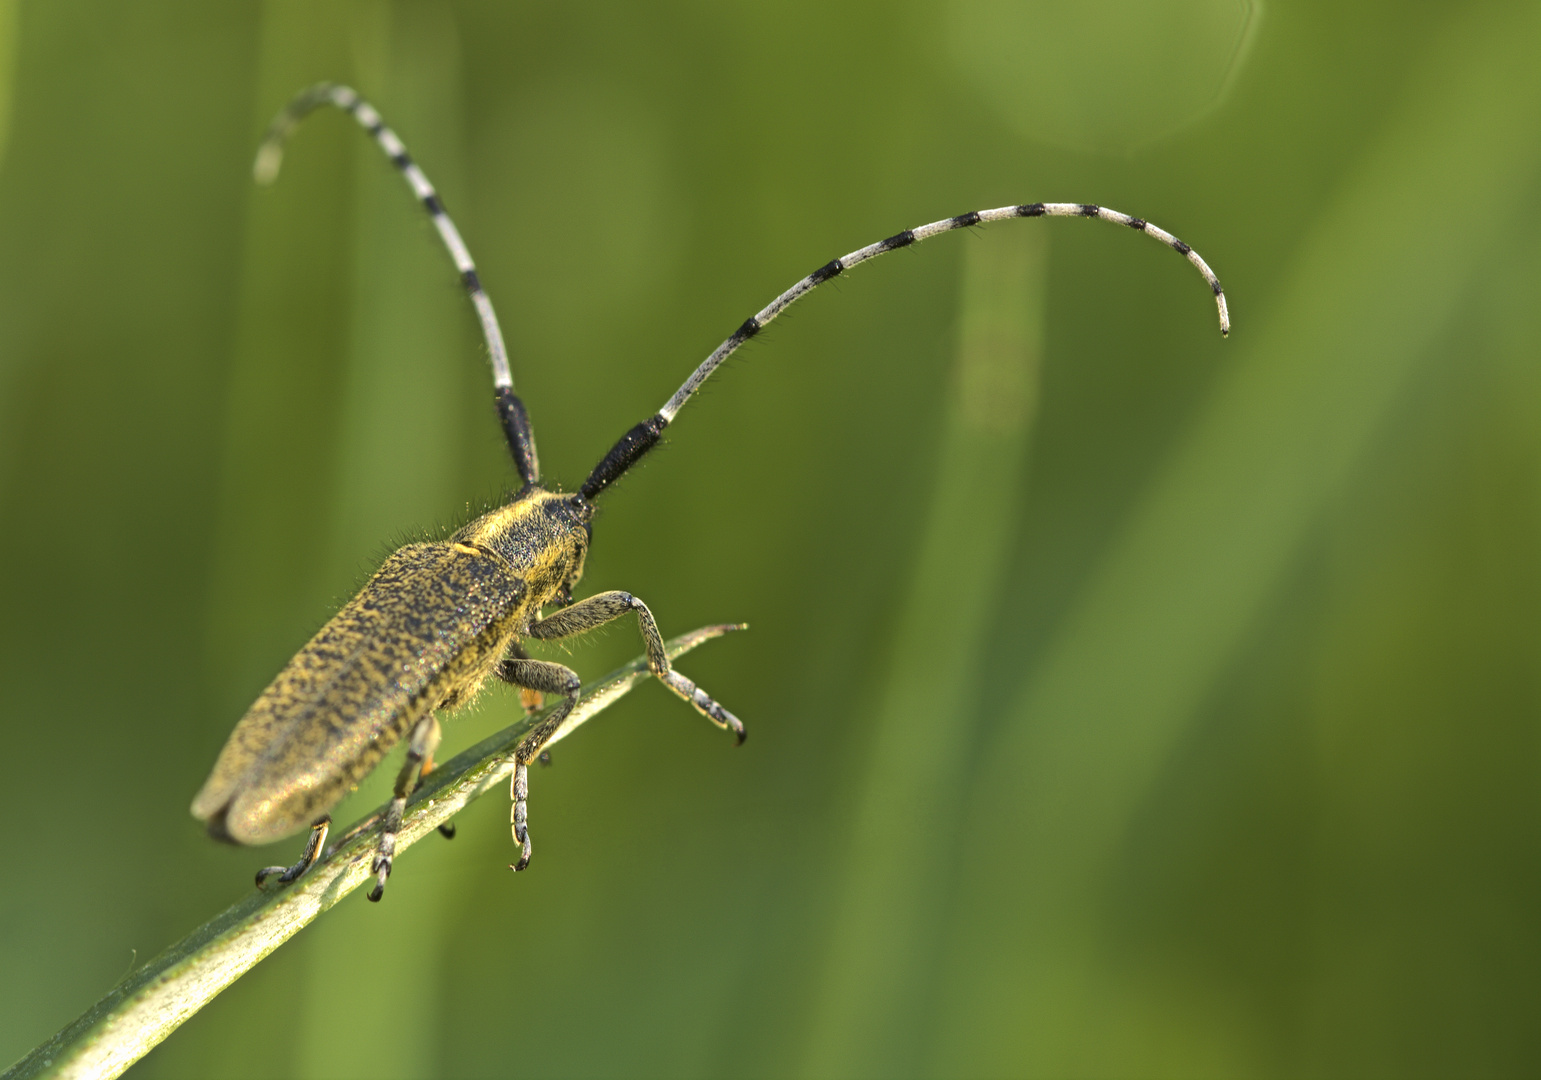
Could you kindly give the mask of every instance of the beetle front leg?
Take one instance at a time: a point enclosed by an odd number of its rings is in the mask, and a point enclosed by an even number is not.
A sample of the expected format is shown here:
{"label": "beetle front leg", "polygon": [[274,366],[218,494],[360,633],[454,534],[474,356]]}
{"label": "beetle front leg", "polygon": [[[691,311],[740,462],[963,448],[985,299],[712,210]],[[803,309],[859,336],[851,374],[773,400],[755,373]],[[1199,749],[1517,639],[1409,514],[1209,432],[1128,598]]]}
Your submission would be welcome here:
{"label": "beetle front leg", "polygon": [[519,741],[515,750],[516,766],[511,782],[511,826],[514,839],[521,849],[521,857],[511,868],[518,872],[528,865],[532,852],[527,823],[528,764],[540,757],[545,744],[556,732],[573,708],[581,690],[581,681],[575,672],[563,665],[511,655],[500,664],[495,673],[504,681],[522,688],[564,695],[564,702]]}
{"label": "beetle front leg", "polygon": [[415,790],[425,761],[430,761],[441,739],[441,729],[436,717],[431,713],[417,722],[412,730],[405,760],[396,780],[393,798],[386,810],[376,856],[371,867],[377,878],[377,885],[367,894],[370,902],[377,902],[382,898],[385,885],[390,874],[395,852],[396,836],[400,829],[407,798]]}
{"label": "beetle front leg", "polygon": [[739,745],[745,740],[746,732],[742,722],[715,701],[691,680],[672,668],[663,640],[649,609],[641,600],[626,592],[610,591],[590,597],[533,624],[529,631],[531,637],[548,640],[587,632],[632,612],[636,614],[639,630],[644,641],[649,667],[655,677],[717,726],[733,732]]}

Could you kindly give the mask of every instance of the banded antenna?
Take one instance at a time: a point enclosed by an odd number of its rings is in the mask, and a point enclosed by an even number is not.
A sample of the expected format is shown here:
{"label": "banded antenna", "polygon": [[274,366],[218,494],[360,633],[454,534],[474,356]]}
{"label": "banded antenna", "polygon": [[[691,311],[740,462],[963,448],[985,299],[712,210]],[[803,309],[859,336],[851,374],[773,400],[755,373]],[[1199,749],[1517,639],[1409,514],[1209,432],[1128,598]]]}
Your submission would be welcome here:
{"label": "banded antenna", "polygon": [[594,469],[580,491],[590,500],[610,485],[659,441],[663,431],[697,390],[728,357],[796,301],[820,285],[863,262],[886,253],[956,229],[1019,217],[1079,217],[1096,218],[1141,231],[1183,255],[1200,273],[1215,297],[1222,336],[1228,336],[1230,325],[1227,303],[1221,284],[1206,262],[1187,244],[1148,221],[1093,204],[1061,203],[1034,203],[973,212],[919,226],[857,250],[829,262],[802,279],[745,322],[698,366],[656,414],[629,430]]}
{"label": "banded antenna", "polygon": [[384,122],[377,111],[348,86],[322,82],[299,93],[272,121],[257,153],[253,169],[254,178],[259,185],[269,185],[278,177],[288,136],[306,116],[322,106],[331,105],[349,114],[369,133],[399,171],[429,215],[476,310],[492,366],[497,407],[509,447],[521,477],[527,487],[539,482],[539,468],[533,434],[523,402],[514,394],[511,369],[500,327],[490,300],[483,289],[472,257],[431,182],[413,161],[398,136]]}

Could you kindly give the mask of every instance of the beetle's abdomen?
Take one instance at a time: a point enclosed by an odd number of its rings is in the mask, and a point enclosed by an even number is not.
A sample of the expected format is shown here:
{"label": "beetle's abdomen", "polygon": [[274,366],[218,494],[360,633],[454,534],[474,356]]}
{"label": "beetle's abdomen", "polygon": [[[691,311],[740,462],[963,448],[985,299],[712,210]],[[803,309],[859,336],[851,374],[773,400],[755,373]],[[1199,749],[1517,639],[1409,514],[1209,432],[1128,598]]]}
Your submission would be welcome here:
{"label": "beetle's abdomen", "polygon": [[463,702],[476,692],[506,648],[520,620],[526,585],[503,558],[482,548],[462,543],[412,544],[395,552],[357,594],[280,672],[236,726],[191,810],[217,835],[242,843],[265,843],[297,832],[335,804],[421,717],[452,695]]}

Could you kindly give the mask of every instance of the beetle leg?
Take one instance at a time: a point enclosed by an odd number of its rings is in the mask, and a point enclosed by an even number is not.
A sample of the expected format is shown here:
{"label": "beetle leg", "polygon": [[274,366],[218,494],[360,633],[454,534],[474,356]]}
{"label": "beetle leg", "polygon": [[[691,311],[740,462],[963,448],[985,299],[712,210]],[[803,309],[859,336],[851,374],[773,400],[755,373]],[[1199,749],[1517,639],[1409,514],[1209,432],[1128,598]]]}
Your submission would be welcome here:
{"label": "beetle leg", "polygon": [[[423,762],[414,791],[421,787],[424,779],[431,774],[436,766],[431,753]],[[440,824],[436,829],[445,839],[452,840],[456,835],[455,822],[451,821]]]}
{"label": "beetle leg", "polygon": [[511,827],[514,840],[521,848],[521,855],[516,864],[510,864],[510,868],[517,872],[527,867],[532,854],[532,846],[529,838],[527,824],[528,771],[526,763],[517,761],[511,783]]}
{"label": "beetle leg", "polygon": [[[517,685],[508,673],[508,665],[521,660],[532,660],[530,656],[518,643],[514,643],[509,649],[506,657],[495,670],[495,674],[503,681]],[[527,715],[544,707],[543,694],[541,690],[520,686],[520,703]]]}
{"label": "beetle leg", "polygon": [[257,872],[255,881],[258,888],[262,889],[267,878],[276,873],[280,875],[278,879],[280,884],[287,884],[296,880],[309,870],[321,856],[331,821],[330,815],[326,814],[313,824],[304,850],[298,862],[291,867],[275,866],[265,867]]}
{"label": "beetle leg", "polygon": [[528,765],[540,757],[545,743],[555,734],[574,706],[581,690],[581,681],[575,672],[560,664],[511,656],[499,666],[499,676],[516,686],[565,696],[564,702],[519,741],[515,749],[516,765],[511,784],[512,811],[511,823],[514,840],[521,846],[521,856],[511,869],[522,870],[529,864],[532,849],[527,826]]}
{"label": "beetle leg", "polygon": [[436,717],[431,713],[419,720],[412,730],[405,760],[396,780],[393,798],[386,811],[376,855],[371,868],[377,878],[377,885],[367,894],[370,902],[377,902],[382,898],[385,884],[390,874],[394,857],[397,833],[400,829],[407,797],[416,788],[425,762],[430,760],[441,739],[441,729]]}
{"label": "beetle leg", "polygon": [[650,670],[661,682],[718,726],[732,731],[741,745],[747,735],[741,721],[717,703],[691,680],[671,668],[663,640],[651,612],[641,600],[626,592],[612,591],[593,596],[561,610],[533,624],[529,630],[530,636],[541,639],[554,639],[587,632],[634,611],[645,646]]}

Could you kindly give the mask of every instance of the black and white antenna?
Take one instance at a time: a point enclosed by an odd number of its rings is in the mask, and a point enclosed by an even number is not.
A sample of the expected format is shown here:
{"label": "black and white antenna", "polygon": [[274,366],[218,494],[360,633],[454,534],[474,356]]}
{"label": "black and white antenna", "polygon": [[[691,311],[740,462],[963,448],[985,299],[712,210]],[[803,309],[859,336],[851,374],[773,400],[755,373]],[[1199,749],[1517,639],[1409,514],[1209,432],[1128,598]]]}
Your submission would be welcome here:
{"label": "black and white antenna", "polygon": [[[1215,297],[1222,336],[1231,329],[1223,287],[1205,261],[1187,244],[1148,221],[1090,203],[1032,203],[973,212],[918,226],[835,259],[803,278],[738,327],[693,372],[657,413],[628,431],[593,470],[580,490],[583,498],[590,500],[610,485],[653,446],[684,405],[727,358],[796,301],[820,285],[867,260],[949,231],[1014,218],[1053,217],[1096,218],[1143,232],[1183,255],[1200,273]],[[467,248],[431,183],[410,157],[400,139],[384,123],[377,111],[347,86],[323,82],[301,93],[274,119],[259,150],[253,170],[257,183],[270,184],[278,175],[287,136],[307,114],[326,104],[348,112],[375,140],[398,169],[429,214],[458,271],[479,318],[492,365],[497,408],[517,467],[527,487],[539,483],[539,471],[533,436],[525,408],[514,392],[510,365],[498,322]]]}
{"label": "black and white antenna", "polygon": [[791,287],[743,324],[700,365],[657,414],[669,423],[689,398],[729,355],[797,300],[821,284],[866,260],[949,231],[1016,217],[1094,217],[1144,232],[1184,255],[1202,275],[1216,299],[1222,336],[1228,336],[1230,326],[1226,301],[1220,283],[1205,261],[1187,244],[1149,222],[1101,206],[1069,203],[1037,203],[973,212],[910,229],[829,262]]}
{"label": "black and white antenna", "polygon": [[1206,262],[1186,243],[1147,221],[1093,204],[1061,203],[1033,203],[967,213],[910,229],[826,263],[791,287],[742,324],[705,359],[656,414],[629,430],[592,472],[581,489],[585,498],[592,499],[656,444],[680,410],[722,362],[792,304],[817,287],[864,261],[949,231],[1012,218],[1053,217],[1079,217],[1096,218],[1141,231],[1180,253],[1198,270],[1210,288],[1217,305],[1221,333],[1228,336],[1230,326],[1227,304],[1221,284]]}
{"label": "black and white antenna", "polygon": [[482,285],[468,249],[431,182],[412,159],[398,136],[384,123],[378,112],[352,89],[343,85],[322,82],[301,92],[272,121],[258,151],[252,172],[258,185],[271,185],[280,171],[287,137],[310,112],[329,104],[351,115],[373,138],[402,175],[428,213],[459,274],[477,313],[491,362],[497,406],[517,468],[527,486],[539,482],[539,470],[532,430],[523,404],[514,393],[510,363],[495,311]]}

